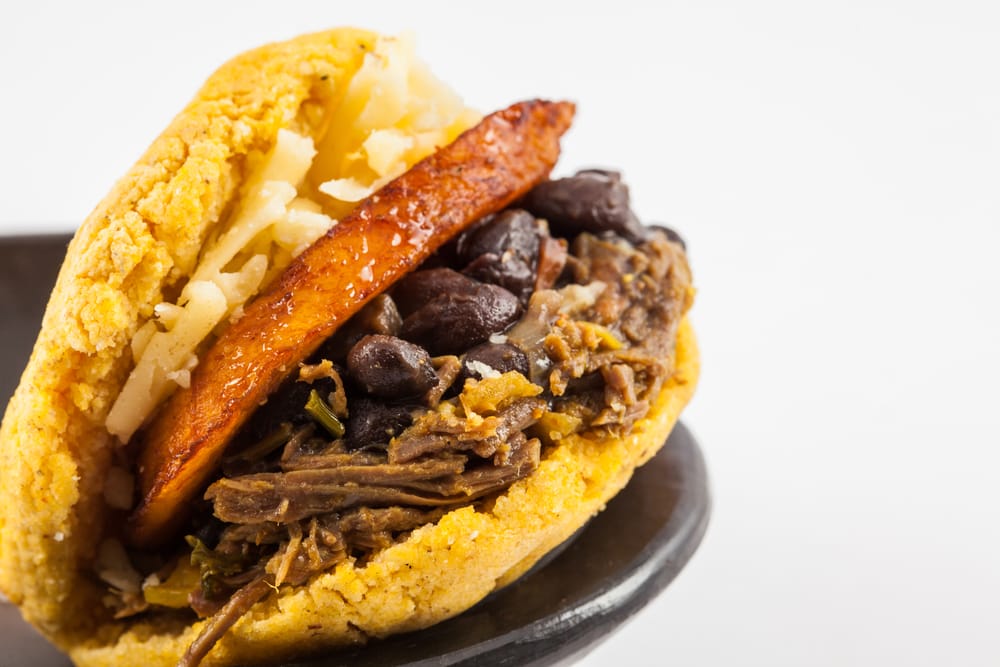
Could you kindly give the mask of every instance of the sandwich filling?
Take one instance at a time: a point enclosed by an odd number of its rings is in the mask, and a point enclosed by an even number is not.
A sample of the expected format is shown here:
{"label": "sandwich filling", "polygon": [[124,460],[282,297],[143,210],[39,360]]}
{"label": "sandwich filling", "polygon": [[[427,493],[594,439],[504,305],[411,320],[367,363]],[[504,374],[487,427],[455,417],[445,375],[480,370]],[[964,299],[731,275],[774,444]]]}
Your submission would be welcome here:
{"label": "sandwich filling", "polygon": [[189,656],[202,655],[252,604],[282,585],[297,585],[343,561],[361,562],[453,509],[471,504],[486,511],[495,495],[536,469],[548,446],[575,432],[598,440],[626,435],[672,375],[677,328],[693,294],[683,243],[670,229],[640,226],[628,206],[628,189],[615,172],[585,171],[571,177],[542,183],[516,206],[480,221],[348,321],[257,411],[228,449],[220,477],[209,487],[188,532],[183,550],[168,561],[149,559],[142,591],[116,599],[121,616],[152,610],[188,608],[211,619]]}

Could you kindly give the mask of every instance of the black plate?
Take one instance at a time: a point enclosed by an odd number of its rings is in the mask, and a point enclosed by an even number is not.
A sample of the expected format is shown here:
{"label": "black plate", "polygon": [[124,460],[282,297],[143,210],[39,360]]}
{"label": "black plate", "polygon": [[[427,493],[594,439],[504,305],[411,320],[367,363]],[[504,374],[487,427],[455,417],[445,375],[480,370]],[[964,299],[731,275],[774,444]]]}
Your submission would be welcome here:
{"label": "black plate", "polygon": [[[373,666],[424,666],[437,665],[516,666],[569,664],[598,645],[667,586],[682,569],[698,546],[708,524],[710,501],[705,465],[696,442],[684,424],[678,424],[664,448],[635,474],[630,484],[555,557],[463,614],[425,630],[380,641],[358,649],[340,651],[311,660],[293,663],[294,667],[312,667],[357,664]],[[0,401],[5,402],[17,381],[31,347],[45,303],[67,242],[67,237],[0,239],[0,330],[4,344],[0,354]],[[0,645],[12,664],[55,665],[69,664],[22,622],[13,607],[0,604]]]}

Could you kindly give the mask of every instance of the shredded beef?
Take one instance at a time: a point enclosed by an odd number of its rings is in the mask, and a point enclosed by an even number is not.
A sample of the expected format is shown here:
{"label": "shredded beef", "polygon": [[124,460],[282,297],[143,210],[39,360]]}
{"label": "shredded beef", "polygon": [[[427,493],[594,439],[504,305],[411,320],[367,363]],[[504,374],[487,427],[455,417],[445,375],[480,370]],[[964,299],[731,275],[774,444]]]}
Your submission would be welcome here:
{"label": "shredded beef", "polygon": [[219,612],[214,615],[202,630],[199,635],[189,647],[178,663],[178,667],[193,667],[199,664],[222,635],[245,614],[249,611],[252,606],[266,595],[272,587],[272,583],[261,577],[249,583],[231,596]]}
{"label": "shredded beef", "polygon": [[219,480],[209,488],[205,496],[214,503],[215,515],[224,521],[237,524],[288,523],[356,506],[379,507],[401,505],[424,507],[441,507],[462,504],[503,487],[527,475],[537,467],[539,460],[539,445],[537,440],[528,441],[520,432],[507,443],[509,450],[502,465],[492,465],[465,471],[466,457],[451,456],[407,463],[290,471],[281,473],[264,473]]}
{"label": "shredded beef", "polygon": [[[603,400],[595,407],[592,394],[571,398],[579,407],[574,412],[584,415],[592,427],[617,435],[627,431],[633,423],[645,415],[651,402],[669,376],[679,322],[690,303],[690,273],[682,248],[657,232],[646,242],[634,247],[619,240],[603,240],[589,234],[580,234],[573,243],[573,253],[580,262],[575,268],[579,280],[601,281],[606,286],[593,304],[576,319],[556,320],[543,341],[547,356],[553,363],[549,376],[550,389],[556,397],[563,396],[574,381],[599,371],[604,383]],[[613,341],[594,331],[593,324],[604,326],[613,337]]]}
{"label": "shredded beef", "polygon": [[494,417],[488,417],[480,421],[471,420],[451,414],[428,413],[423,416],[409,429],[391,443],[388,452],[390,461],[394,463],[404,463],[420,457],[441,452],[470,450],[482,458],[493,457],[499,446],[515,433],[522,431],[536,421],[546,406],[546,401],[536,398],[523,398],[515,401],[507,408]]}

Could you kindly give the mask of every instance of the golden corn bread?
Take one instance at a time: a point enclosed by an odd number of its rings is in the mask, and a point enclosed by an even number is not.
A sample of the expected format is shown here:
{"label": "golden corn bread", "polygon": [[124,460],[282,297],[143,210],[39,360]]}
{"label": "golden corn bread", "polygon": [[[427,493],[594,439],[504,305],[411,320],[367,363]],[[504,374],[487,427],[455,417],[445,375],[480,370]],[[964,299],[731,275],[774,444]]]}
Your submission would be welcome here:
{"label": "golden corn bread", "polygon": [[[354,155],[357,145],[340,146],[329,125],[364,115],[354,107],[354,89],[380,49],[380,36],[362,30],[338,29],[267,46],[242,55],[222,66],[80,227],[68,250],[30,361],[0,426],[0,484],[6,499],[0,506],[0,587],[27,619],[81,665],[176,664],[206,622],[163,616],[115,621],[103,603],[108,588],[91,571],[107,524],[126,516],[109,498],[108,476],[130,455],[118,442],[146,418],[144,412],[119,429],[108,418],[143,353],[135,345],[144,327],[160,315],[153,306],[179,300],[204,261],[205,248],[226,240],[221,225],[244,205],[285,130],[314,141],[322,154]],[[594,515],[662,445],[695,387],[700,367],[694,335],[686,319],[680,324],[672,375],[649,411],[624,438],[598,440],[572,434],[545,449],[538,469],[484,507],[457,509],[378,553],[362,567],[349,560],[299,586],[284,588],[259,602],[225,634],[203,661],[205,665],[246,664],[278,660],[313,650],[426,627],[467,609],[496,588],[511,582]],[[436,135],[412,133],[409,151],[378,162],[373,146],[368,167],[315,164],[297,190],[330,193],[317,184],[334,181],[345,212],[357,187],[373,189],[473,124],[476,115],[462,107],[443,120]],[[427,98],[454,107],[438,90],[421,82]],[[229,303],[223,318],[243,310]]]}

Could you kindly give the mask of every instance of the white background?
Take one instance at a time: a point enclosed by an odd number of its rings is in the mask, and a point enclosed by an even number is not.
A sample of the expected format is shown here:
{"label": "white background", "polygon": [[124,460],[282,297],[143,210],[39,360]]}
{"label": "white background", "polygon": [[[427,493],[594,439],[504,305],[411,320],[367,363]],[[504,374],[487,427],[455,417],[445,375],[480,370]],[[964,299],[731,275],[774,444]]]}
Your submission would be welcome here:
{"label": "white background", "polygon": [[472,104],[486,111],[529,96],[570,97],[579,103],[578,121],[566,141],[561,171],[597,163],[624,168],[641,218],[669,222],[687,237],[700,293],[693,315],[704,348],[703,383],[685,418],[703,443],[712,476],[716,507],[708,535],[686,571],[654,604],[584,661],[584,665],[996,665],[1000,659],[1000,269],[1000,10],[994,2],[664,3],[503,3],[281,2],[214,3],[204,1],[112,4],[89,1],[66,6],[5,2],[0,10],[0,233],[70,229],[83,218],[221,61],[253,45],[339,24],[416,32],[423,57]]}

